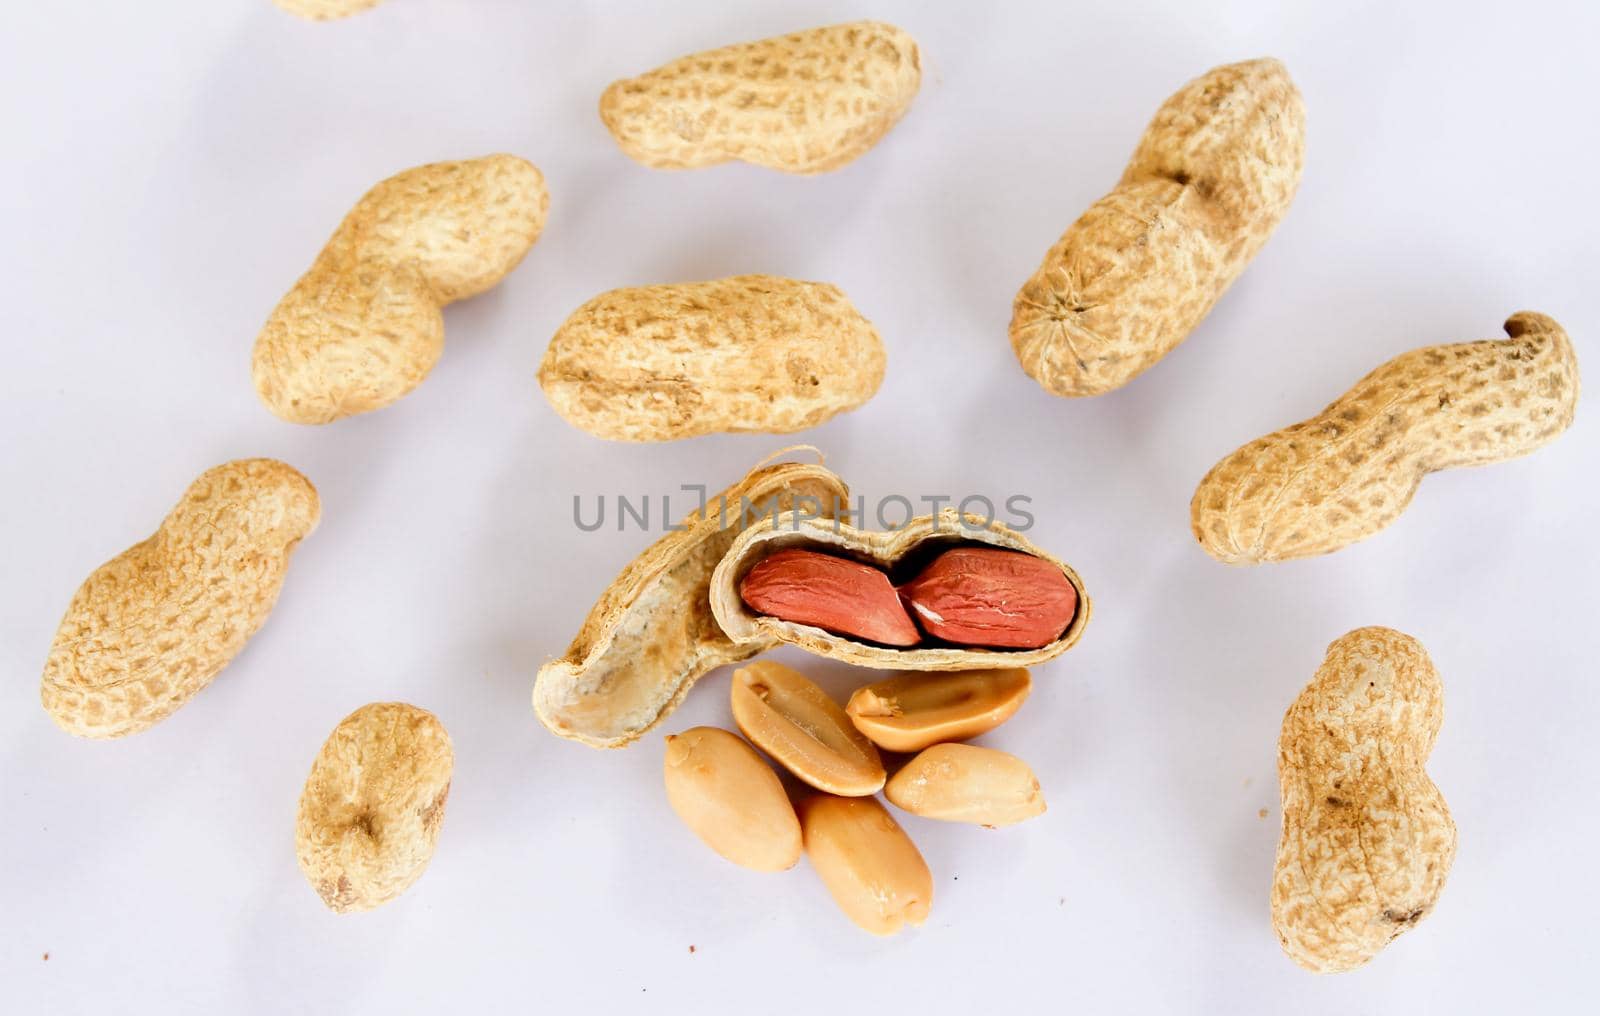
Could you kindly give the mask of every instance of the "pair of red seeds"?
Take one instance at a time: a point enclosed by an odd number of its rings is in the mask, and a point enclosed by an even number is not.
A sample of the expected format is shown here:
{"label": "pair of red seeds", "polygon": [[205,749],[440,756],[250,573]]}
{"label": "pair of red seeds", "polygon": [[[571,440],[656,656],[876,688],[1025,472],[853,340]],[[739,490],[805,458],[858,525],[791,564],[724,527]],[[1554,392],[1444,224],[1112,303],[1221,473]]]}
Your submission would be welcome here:
{"label": "pair of red seeds", "polygon": [[1077,608],[1077,592],[1057,566],[1021,552],[989,547],[956,547],[940,554],[914,578],[896,588],[882,569],[822,552],[793,548],[772,553],[753,567],[740,584],[741,599],[757,613],[888,646],[912,647],[930,638],[957,645],[1012,649],[1040,648],[1056,640],[1072,622]]}

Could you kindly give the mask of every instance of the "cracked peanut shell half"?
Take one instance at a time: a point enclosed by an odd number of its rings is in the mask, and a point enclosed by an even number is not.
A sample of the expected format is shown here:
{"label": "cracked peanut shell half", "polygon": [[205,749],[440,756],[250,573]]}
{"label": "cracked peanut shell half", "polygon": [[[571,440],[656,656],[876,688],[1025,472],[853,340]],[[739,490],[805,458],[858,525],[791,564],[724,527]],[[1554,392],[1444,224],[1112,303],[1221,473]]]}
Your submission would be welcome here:
{"label": "cracked peanut shell half", "polygon": [[[732,543],[711,577],[709,595],[715,620],[734,644],[764,646],[780,641],[811,653],[868,668],[931,671],[953,671],[1032,666],[1054,658],[1076,644],[1089,620],[1092,604],[1076,571],[1005,525],[948,509],[939,514],[915,518],[893,531],[864,531],[832,519],[805,518],[799,512],[770,516],[746,529]],[[960,547],[996,548],[1023,553],[1049,565],[1064,578],[1076,595],[1076,608],[1068,624],[1048,642],[1029,649],[1001,649],[943,643],[931,638],[907,647],[876,644],[807,624],[759,613],[749,608],[741,591],[746,576],[767,557],[790,548],[839,555],[884,570],[893,582],[903,582],[918,574],[944,551]]]}
{"label": "cracked peanut shell half", "polygon": [[707,591],[713,571],[741,529],[746,504],[788,511],[801,504],[828,518],[849,500],[845,483],[820,464],[785,462],[756,469],[685,519],[682,528],[665,535],[640,554],[605,590],[564,655],[542,665],[533,688],[533,706],[541,722],[555,734],[598,748],[623,748],[670,715],[700,676],[719,666],[748,659],[779,641],[773,637],[755,636],[736,643],[721,630],[711,612]]}

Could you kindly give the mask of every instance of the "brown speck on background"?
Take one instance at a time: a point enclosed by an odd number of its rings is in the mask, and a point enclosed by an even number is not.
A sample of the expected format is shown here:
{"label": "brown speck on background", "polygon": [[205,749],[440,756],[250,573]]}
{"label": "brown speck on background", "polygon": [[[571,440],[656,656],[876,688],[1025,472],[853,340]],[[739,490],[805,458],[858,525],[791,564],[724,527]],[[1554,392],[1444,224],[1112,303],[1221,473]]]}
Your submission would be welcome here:
{"label": "brown speck on background", "polygon": [[696,951],[696,946],[692,944],[688,946],[688,952],[693,955]]}
{"label": "brown speck on background", "polygon": [[1261,808],[1258,812],[1258,818],[1263,819],[1268,818],[1269,810],[1266,808]]}
{"label": "brown speck on background", "polygon": [[47,951],[43,953],[43,961],[48,961],[50,958],[50,953]]}

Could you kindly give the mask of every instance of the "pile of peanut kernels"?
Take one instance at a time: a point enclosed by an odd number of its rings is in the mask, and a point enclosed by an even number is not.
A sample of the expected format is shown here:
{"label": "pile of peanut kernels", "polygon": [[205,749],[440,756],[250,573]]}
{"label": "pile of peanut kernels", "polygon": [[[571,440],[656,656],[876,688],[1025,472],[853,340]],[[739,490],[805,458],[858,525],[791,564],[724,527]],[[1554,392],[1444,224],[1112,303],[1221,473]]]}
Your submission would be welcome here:
{"label": "pile of peanut kernels", "polygon": [[[844,912],[865,930],[887,935],[927,917],[933,883],[921,855],[873,794],[917,816],[999,826],[1043,812],[1037,779],[1018,758],[960,742],[1000,725],[1029,694],[1029,671],[1074,646],[1092,614],[1084,585],[1070,566],[998,523],[946,510],[880,533],[850,525],[845,482],[821,466],[787,461],[757,468],[643,552],[601,595],[569,649],[541,665],[533,693],[536,715],[552,733],[596,747],[624,747],[664,720],[702,674],[782,645],[898,675],[860,688],[842,709],[802,675],[767,661],[734,672],[731,713],[745,736],[807,788],[796,810],[782,781],[745,739],[703,726],[666,738],[665,784],[673,810],[717,853],[749,869],[786,870],[805,852]],[[1281,62],[1260,59],[1218,67],[1185,84],[1155,112],[1116,186],[1070,225],[1014,299],[1009,343],[1026,373],[1057,396],[1088,397],[1126,386],[1183,341],[1262,248],[1292,203],[1304,165],[1305,104]],[[1247,565],[1331,553],[1395,523],[1428,472],[1519,457],[1553,440],[1572,423],[1580,386],[1573,345],[1555,319],[1525,310],[1505,321],[1507,337],[1411,350],[1379,366],[1315,416],[1240,446],[1202,478],[1191,501],[1191,528],[1202,550],[1222,562]],[[1357,968],[1433,910],[1455,854],[1456,826],[1424,767],[1441,723],[1442,684],[1419,641],[1384,627],[1345,634],[1286,714],[1278,747],[1283,821],[1269,917],[1292,960],[1319,973]],[[882,384],[886,362],[880,334],[836,285],[760,275],[610,290],[580,305],[553,336],[539,370],[539,386],[562,419],[604,440],[661,441],[722,432],[794,433],[866,404]],[[378,183],[358,201],[259,330],[250,367],[259,400],[284,421],[318,425],[391,405],[422,382],[444,351],[442,307],[497,286],[540,237],[550,205],[543,174],[525,158],[497,154],[410,168]],[[317,491],[295,468],[269,459],[241,459],[202,472],[151,536],[100,567],[78,588],[56,633],[41,679],[41,701],[54,722],[78,737],[118,738],[155,725],[207,686],[264,624],[281,590],[290,555],[321,517]],[[736,160],[800,175],[836,170],[875,146],[907,111],[922,81],[918,43],[896,26],[859,21],[692,54],[606,88],[599,116],[625,154],[647,167],[682,170]],[[398,897],[423,873],[434,853],[454,768],[451,739],[433,714],[405,703],[370,703],[340,721],[314,758],[296,817],[297,860],[314,890],[333,911],[366,910]],[[341,17],[377,6],[379,0],[275,0],[306,18]],[[889,777],[878,750],[916,755]]]}
{"label": "pile of peanut kernels", "polygon": [[[844,914],[866,931],[884,936],[924,922],[932,904],[932,875],[915,845],[874,796],[879,790],[899,809],[928,818],[994,827],[1015,824],[1043,813],[1046,805],[1036,777],[1023,761],[1002,751],[958,743],[993,729],[1015,713],[1032,687],[1025,669],[968,671],[932,676],[906,674],[858,688],[842,710],[821,688],[791,668],[763,660],[736,670],[732,676],[731,713],[744,736],[814,792],[802,797],[797,817],[781,782],[744,739],[717,727],[698,727],[666,738],[664,777],[668,798],[679,817],[711,848],[734,864],[761,871],[785,870],[796,864],[803,849]],[[916,754],[889,778],[879,749]]]}

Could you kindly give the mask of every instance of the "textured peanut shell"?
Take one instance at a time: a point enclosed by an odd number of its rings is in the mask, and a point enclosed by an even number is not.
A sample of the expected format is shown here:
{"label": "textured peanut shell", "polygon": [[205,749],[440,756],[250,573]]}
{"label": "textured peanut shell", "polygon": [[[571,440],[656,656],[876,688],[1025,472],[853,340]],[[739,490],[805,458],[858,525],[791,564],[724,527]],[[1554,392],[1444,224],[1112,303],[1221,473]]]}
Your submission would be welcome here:
{"label": "textured peanut shell", "polygon": [[[915,518],[894,531],[866,531],[826,519],[804,519],[796,513],[781,514],[749,527],[734,541],[711,577],[709,593],[715,621],[735,644],[767,646],[775,641],[793,645],[810,653],[869,668],[930,671],[951,671],[1034,666],[1060,655],[1077,642],[1091,616],[1091,602],[1076,571],[1002,524],[967,516],[965,526],[959,513],[948,509],[938,515]],[[789,546],[838,552],[890,569],[902,558],[922,548],[927,541],[986,545],[1020,551],[1047,561],[1059,568],[1078,593],[1077,615],[1059,638],[1035,650],[1004,650],[945,646],[901,648],[871,645],[815,627],[753,613],[741,600],[738,587],[745,574],[766,555]]]}
{"label": "textured peanut shell", "polygon": [[549,198],[539,169],[512,155],[493,155],[478,159],[430,164],[408,169],[375,185],[350,211],[310,268],[278,304],[256,339],[251,372],[260,399],[279,417],[296,423],[324,423],[387,406],[415,388],[432,369],[443,349],[443,306],[491,289],[520,262],[543,229]]}
{"label": "textured peanut shell", "polygon": [[275,4],[286,11],[311,20],[331,20],[345,17],[376,7],[382,0],[274,0]]}
{"label": "textured peanut shell", "polygon": [[1572,423],[1581,386],[1574,349],[1564,330],[1552,318],[1533,312],[1518,312],[1504,324],[1509,338],[1433,346],[1407,352],[1380,366],[1316,416],[1246,444],[1216,464],[1201,481],[1191,501],[1192,531],[1208,554],[1229,564],[1254,564],[1330,553],[1379,532],[1402,514],[1426,474],[1446,468],[1487,464],[1524,455],[1550,442]]}
{"label": "textured peanut shell", "polygon": [[1089,208],[1062,236],[1015,298],[1010,331],[1012,346],[1027,373],[1054,395],[1080,397],[1116,390],[1155,364],[1186,338],[1260,249],[1286,212],[1299,184],[1304,158],[1305,113],[1301,97],[1281,62],[1261,59],[1219,67],[1188,83],[1162,105],[1147,128],[1116,188]]}
{"label": "textured peanut shell", "polygon": [[809,428],[866,402],[879,388],[885,371],[885,353],[878,333],[836,286],[763,275],[747,275],[706,282],[615,289],[585,303],[564,322],[551,341],[539,370],[539,381],[553,408],[571,424],[602,438],[640,442],[671,440],[719,432],[791,432]]}
{"label": "textured peanut shell", "polygon": [[404,703],[390,702],[365,705],[342,720],[319,750],[300,798],[296,823],[296,853],[300,869],[326,905],[337,912],[370,910],[397,897],[420,877],[434,853],[452,777],[453,753],[450,737],[434,714]]}
{"label": "textured peanut shell", "polygon": [[693,168],[738,160],[792,173],[813,174],[839,168],[868,151],[905,113],[920,86],[920,58],[916,42],[902,30],[882,23],[856,21],[689,55],[635,78],[614,82],[600,99],[600,117],[626,155],[647,166],[666,169]]}
{"label": "textured peanut shell", "polygon": [[1358,968],[1433,911],[1456,851],[1456,830],[1443,797],[1424,770],[1442,722],[1442,686],[1430,658],[1418,640],[1388,628],[1374,627],[1354,630],[1331,644],[1321,668],[1286,713],[1278,745],[1283,824],[1271,894],[1272,922],[1285,952],[1300,966],[1321,974]]}
{"label": "textured peanut shell", "polygon": [[555,734],[599,748],[623,748],[670,715],[699,677],[718,666],[747,659],[776,643],[776,639],[729,640],[712,617],[707,595],[711,573],[737,535],[741,522],[741,496],[758,505],[772,498],[783,507],[796,507],[795,498],[808,498],[825,517],[849,500],[845,483],[821,465],[788,462],[757,469],[684,519],[681,530],[667,533],[637,557],[602,594],[564,655],[541,666],[533,690],[533,706],[541,722]]}
{"label": "textured peanut shell", "polygon": [[55,635],[40,683],[43,708],[62,729],[85,738],[114,738],[144,730],[174,712],[214,679],[266,620],[277,600],[292,549],[316,527],[321,510],[317,493],[306,478],[286,464],[268,459],[247,459],[216,466],[194,481],[154,534],[95,570],[76,591]]}

